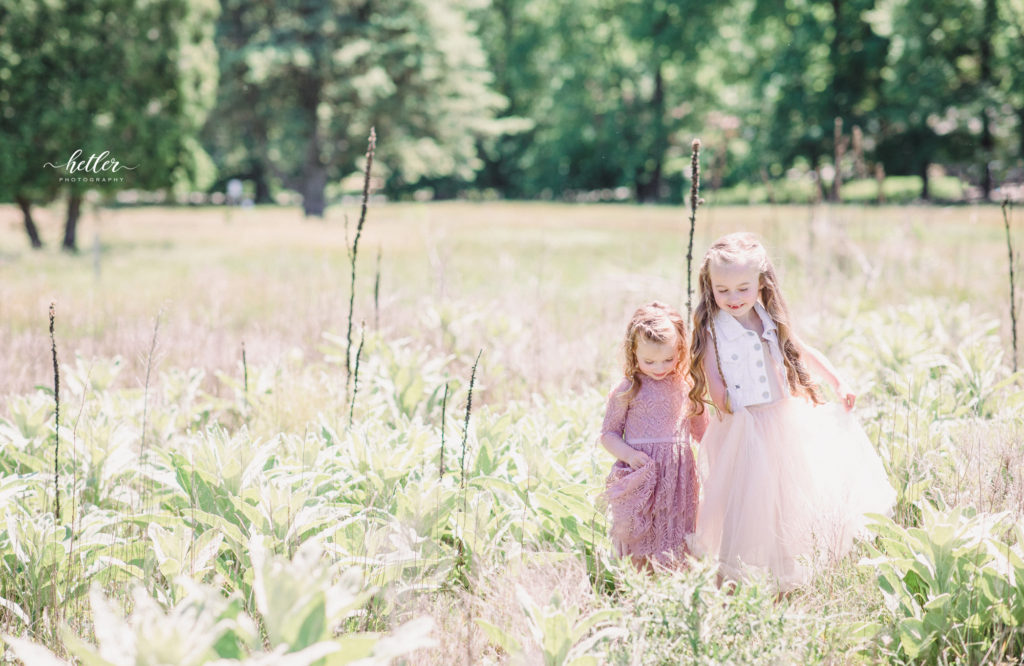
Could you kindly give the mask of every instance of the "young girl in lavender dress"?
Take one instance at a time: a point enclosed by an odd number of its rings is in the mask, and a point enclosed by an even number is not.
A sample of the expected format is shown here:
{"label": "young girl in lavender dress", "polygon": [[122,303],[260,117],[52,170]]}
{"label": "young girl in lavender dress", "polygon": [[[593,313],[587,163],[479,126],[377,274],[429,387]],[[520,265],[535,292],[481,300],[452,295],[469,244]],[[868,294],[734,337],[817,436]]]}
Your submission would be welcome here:
{"label": "young girl in lavender dress", "polygon": [[[753,234],[737,233],[718,239],[707,252],[699,273],[700,300],[694,312],[694,333],[690,358],[692,414],[702,414],[709,394],[720,418],[712,420],[701,446],[700,465],[703,488],[696,529],[688,541],[695,555],[717,558],[722,577],[740,580],[749,566],[763,570],[785,591],[807,582],[815,565],[825,557],[838,558],[847,552],[866,522],[865,513],[888,513],[896,499],[880,460],[862,429],[849,413],[856,399],[827,358],[796,336],[773,267],[762,244]],[[843,405],[825,405],[809,370],[829,382]]]}
{"label": "young girl in lavender dress", "polygon": [[637,568],[650,568],[653,563],[668,566],[679,566],[687,552],[686,537],[694,528],[699,490],[691,441],[701,437],[707,424],[707,414],[688,417],[690,388],[687,378],[688,337],[685,322],[678,312],[659,302],[653,302],[638,309],[629,322],[624,342],[625,376],[609,395],[600,442],[617,459],[607,479],[604,496],[612,515],[610,535],[619,557],[629,556]]}

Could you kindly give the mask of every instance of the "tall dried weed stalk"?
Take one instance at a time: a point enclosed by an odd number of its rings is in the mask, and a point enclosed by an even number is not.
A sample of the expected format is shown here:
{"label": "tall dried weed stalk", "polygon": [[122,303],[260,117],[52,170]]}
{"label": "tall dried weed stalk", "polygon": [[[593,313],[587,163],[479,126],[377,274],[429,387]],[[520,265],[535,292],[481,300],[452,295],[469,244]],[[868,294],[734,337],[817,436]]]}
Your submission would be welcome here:
{"label": "tall dried weed stalk", "polygon": [[478,353],[472,368],[468,391],[465,416],[464,428],[461,447],[460,466],[460,488],[464,490],[466,481],[465,466],[465,457],[466,453],[472,404],[472,398],[475,381],[475,377],[480,357],[482,354],[482,348]]}
{"label": "tall dried weed stalk", "polygon": [[380,246],[378,246],[374,287],[374,330],[379,331],[380,326],[379,321],[379,298],[381,274],[381,256],[382,252]]}
{"label": "tall dried weed stalk", "polygon": [[248,382],[248,373],[246,352],[245,343],[243,340],[241,343],[241,353],[243,373],[243,405],[248,415],[248,393],[249,389]]}
{"label": "tall dried weed stalk", "polygon": [[460,463],[460,491],[462,503],[461,518],[463,522],[460,537],[458,543],[455,567],[457,580],[461,580],[468,588],[469,582],[466,570],[467,564],[467,556],[464,539],[466,534],[465,523],[468,518],[465,460],[468,441],[469,427],[472,405],[472,399],[475,382],[475,377],[479,361],[482,354],[482,348],[478,353],[472,368],[467,397],[465,417],[461,448]]}
{"label": "tall dried weed stalk", "polygon": [[55,303],[51,302],[49,306],[49,331],[51,343],[54,390],[55,413],[54,432],[54,474],[55,506],[55,521],[59,521],[61,513],[60,502],[59,461],[59,435],[60,413],[60,378],[55,337]]}
{"label": "tall dried weed stalk", "polygon": [[1018,353],[1017,328],[1014,265],[1014,255],[1010,230],[1009,210],[1011,206],[1008,198],[1003,200],[1001,208],[1004,222],[1009,262],[1010,304],[1011,329],[1012,333],[1012,349],[1013,367],[1015,374],[1018,370]]}
{"label": "tall dried weed stalk", "polygon": [[353,381],[353,388],[350,405],[349,421],[349,427],[353,426],[354,412],[354,407],[358,390],[358,381],[360,361],[365,339],[365,320],[361,324],[361,332],[359,344],[356,354]]}
{"label": "tall dried weed stalk", "polygon": [[701,144],[700,139],[694,139],[692,143],[690,204],[691,209],[688,248],[686,259],[687,263],[687,318],[692,317],[692,270],[693,246],[696,218],[696,210],[702,201],[699,196],[700,169],[699,160]]}
{"label": "tall dried weed stalk", "polygon": [[148,413],[149,391],[153,361],[157,346],[160,323],[163,312],[161,308],[155,319],[151,344],[147,357],[146,364],[146,371],[144,383],[143,417],[139,456],[140,462],[142,461],[145,454],[146,442],[146,437],[148,425]]}
{"label": "tall dried weed stalk", "polygon": [[347,325],[347,343],[345,360],[346,364],[346,388],[351,378],[352,372],[350,359],[352,342],[352,327],[356,273],[356,265],[359,239],[365,222],[369,195],[371,170],[375,151],[376,137],[375,128],[371,127],[368,142],[368,147],[366,155],[367,160],[364,172],[364,181],[362,193],[361,214],[358,222],[350,256],[351,266],[350,298]]}
{"label": "tall dried weed stalk", "polygon": [[[59,465],[60,382],[59,369],[55,339],[55,305],[52,301],[49,307],[49,329],[51,345],[54,380],[55,419],[54,426],[54,481],[55,503],[54,526],[58,525],[61,519],[60,496]],[[58,558],[54,558],[52,565],[53,584],[51,586],[51,630],[56,641],[58,620],[57,587],[57,566]],[[58,548],[57,532],[55,528],[53,548]]]}
{"label": "tall dried weed stalk", "polygon": [[443,479],[446,470],[444,458],[445,452],[445,433],[446,411],[447,403],[449,392],[449,385],[447,380],[444,387],[444,392],[442,402],[441,425],[440,454],[439,452],[439,479]]}

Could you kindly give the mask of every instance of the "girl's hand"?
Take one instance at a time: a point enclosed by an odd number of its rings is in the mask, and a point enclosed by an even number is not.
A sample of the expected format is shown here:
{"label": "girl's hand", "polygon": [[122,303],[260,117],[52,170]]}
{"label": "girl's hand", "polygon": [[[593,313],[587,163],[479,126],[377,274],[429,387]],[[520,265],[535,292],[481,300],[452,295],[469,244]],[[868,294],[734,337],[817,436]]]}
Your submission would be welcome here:
{"label": "girl's hand", "polygon": [[651,458],[645,453],[635,449],[622,460],[634,470],[639,468],[650,462]]}
{"label": "girl's hand", "polygon": [[836,392],[842,405],[843,405],[846,411],[851,411],[855,404],[856,398],[856,394],[851,391],[845,384],[839,384],[836,388]]}

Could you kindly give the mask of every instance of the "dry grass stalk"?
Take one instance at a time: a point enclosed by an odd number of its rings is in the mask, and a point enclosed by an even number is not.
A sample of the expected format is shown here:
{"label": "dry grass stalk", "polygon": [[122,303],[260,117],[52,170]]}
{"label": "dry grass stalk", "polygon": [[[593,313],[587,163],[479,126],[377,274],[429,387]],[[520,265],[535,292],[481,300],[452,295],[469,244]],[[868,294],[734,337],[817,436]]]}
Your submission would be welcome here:
{"label": "dry grass stalk", "polygon": [[358,389],[358,379],[360,360],[365,338],[365,320],[361,324],[361,331],[360,340],[355,360],[353,390],[350,404],[349,427],[352,427],[354,415],[354,406]]}
{"label": "dry grass stalk", "polygon": [[379,245],[378,248],[374,289],[374,322],[375,330],[379,331],[380,327],[379,320],[379,299],[381,270],[381,249]]}
{"label": "dry grass stalk", "polygon": [[375,128],[371,127],[366,156],[367,160],[364,172],[364,182],[362,194],[361,212],[351,250],[351,276],[349,309],[347,327],[347,343],[345,360],[346,364],[346,382],[351,378],[351,364],[350,360],[352,341],[352,325],[358,244],[366,217],[370,185],[370,177],[375,150],[376,138]]}
{"label": "dry grass stalk", "polygon": [[[476,372],[482,349],[478,353],[472,368],[468,390],[463,434],[462,439],[460,461],[460,491],[462,502],[461,516],[463,521],[462,534],[465,535],[465,522],[467,518],[467,503],[466,480],[465,461],[469,430],[469,425],[472,407],[472,399]],[[462,580],[468,585],[468,578],[466,573],[467,557],[464,540],[460,537],[458,541],[455,568],[458,573],[457,578]]]}
{"label": "dry grass stalk", "polygon": [[482,348],[478,353],[472,369],[467,398],[463,437],[462,438],[460,465],[460,488],[465,489],[465,458],[467,445],[472,404],[472,398],[475,381],[475,377],[479,360],[482,353]]}
{"label": "dry grass stalk", "polygon": [[241,349],[243,369],[243,405],[248,413],[248,375],[245,343],[243,340],[241,344]]}
{"label": "dry grass stalk", "polygon": [[692,273],[693,243],[697,208],[701,202],[699,195],[700,172],[699,159],[701,144],[700,139],[694,139],[692,143],[690,204],[691,209],[690,220],[689,239],[687,255],[687,318],[689,319],[692,315]]}
{"label": "dry grass stalk", "polygon": [[60,380],[59,369],[55,339],[55,304],[51,302],[49,306],[49,331],[51,343],[53,375],[54,381],[55,418],[54,433],[54,473],[55,495],[55,520],[59,522],[61,513],[60,504],[59,459],[60,388]]}
{"label": "dry grass stalk", "polygon": [[[55,420],[54,435],[54,474],[55,506],[54,521],[55,527],[60,521],[61,512],[60,507],[59,452],[59,430],[60,414],[59,369],[55,339],[55,305],[52,301],[49,307],[49,331],[50,335],[54,378]],[[51,587],[52,594],[51,603],[51,629],[56,639],[58,620],[57,591],[57,558],[53,558],[52,573],[54,583]],[[55,547],[57,531],[55,528],[54,533]]]}
{"label": "dry grass stalk", "polygon": [[449,391],[449,385],[446,381],[442,402],[441,427],[441,440],[439,458],[439,479],[443,479],[445,472],[444,454],[445,452],[445,430],[446,408]]}
{"label": "dry grass stalk", "polygon": [[1012,332],[1012,347],[1013,367],[1015,374],[1018,370],[1018,355],[1015,289],[1014,266],[1014,255],[1010,230],[1009,215],[1008,210],[1010,207],[1009,199],[1004,199],[1001,207],[1006,235],[1007,246],[1009,261],[1010,303],[1011,328]]}
{"label": "dry grass stalk", "polygon": [[146,436],[148,421],[148,401],[149,389],[153,360],[156,349],[161,318],[163,311],[159,310],[154,325],[150,348],[147,357],[144,387],[143,418],[139,457],[141,463],[144,456],[146,443]]}

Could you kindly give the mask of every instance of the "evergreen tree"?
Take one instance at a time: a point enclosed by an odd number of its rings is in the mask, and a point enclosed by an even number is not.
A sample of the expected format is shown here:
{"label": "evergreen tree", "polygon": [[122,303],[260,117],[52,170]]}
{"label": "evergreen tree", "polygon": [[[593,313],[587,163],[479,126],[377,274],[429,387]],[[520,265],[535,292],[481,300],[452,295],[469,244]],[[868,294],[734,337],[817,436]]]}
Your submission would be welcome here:
{"label": "evergreen tree", "polygon": [[[209,0],[0,0],[0,132],[6,139],[0,146],[0,197],[19,202],[33,247],[42,245],[31,219],[31,204],[49,202],[61,193],[67,193],[67,213],[62,247],[75,252],[77,224],[84,195],[91,188],[107,194],[126,188],[149,190],[184,188],[212,177],[212,166],[195,137],[216,90],[216,61],[211,28],[218,7]],[[87,161],[93,155],[117,162],[121,169],[97,174]],[[87,163],[88,170],[68,173],[71,160]]]}

